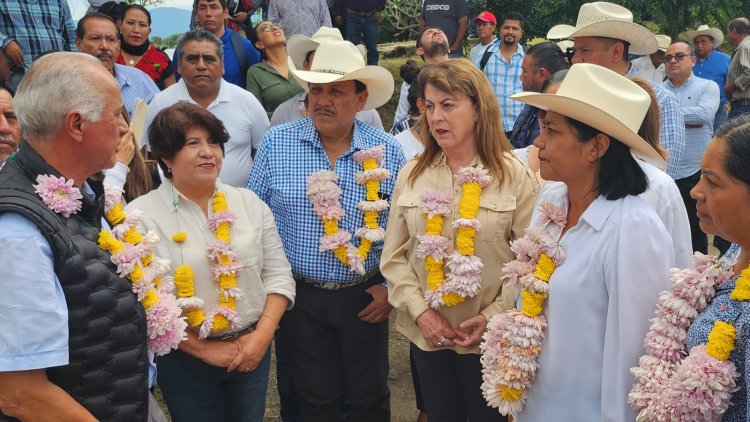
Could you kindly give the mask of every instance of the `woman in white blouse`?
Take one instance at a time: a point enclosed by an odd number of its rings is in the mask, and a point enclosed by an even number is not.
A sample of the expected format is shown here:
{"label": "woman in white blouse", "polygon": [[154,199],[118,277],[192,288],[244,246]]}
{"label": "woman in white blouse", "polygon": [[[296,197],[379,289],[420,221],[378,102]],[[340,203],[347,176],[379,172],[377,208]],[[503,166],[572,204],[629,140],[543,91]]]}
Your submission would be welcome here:
{"label": "woman in white blouse", "polygon": [[158,113],[149,129],[149,145],[166,178],[159,188],[131,202],[128,207],[143,211],[140,230],[156,232],[161,240],[156,247],[156,255],[170,260],[174,272],[175,294],[188,322],[187,337],[176,350],[158,359],[158,382],[174,421],[257,421],[263,418],[270,361],[270,344],[284,311],[294,303],[295,291],[290,265],[285,257],[272,215],[268,207],[251,191],[225,185],[218,179],[223,157],[223,147],[229,136],[220,120],[202,108],[188,103],[179,103]]}
{"label": "woman in white blouse", "polygon": [[[648,329],[658,292],[668,287],[668,270],[674,263],[671,238],[654,210],[638,197],[648,186],[647,177],[630,152],[658,166],[664,166],[663,158],[637,133],[649,106],[650,96],[631,81],[605,68],[588,64],[578,64],[571,69],[555,94],[521,93],[512,97],[546,111],[540,121],[541,133],[534,143],[538,147],[541,177],[547,181],[537,200],[531,226],[542,227],[557,243],[565,252],[548,279],[548,295],[537,318],[547,323],[537,360],[539,367],[523,394],[527,401],[522,411],[513,410],[517,421],[633,421],[635,417],[626,400],[634,380],[629,371],[643,352],[642,339]],[[533,315],[528,294],[522,291],[521,310]],[[528,256],[539,255],[527,248]]]}

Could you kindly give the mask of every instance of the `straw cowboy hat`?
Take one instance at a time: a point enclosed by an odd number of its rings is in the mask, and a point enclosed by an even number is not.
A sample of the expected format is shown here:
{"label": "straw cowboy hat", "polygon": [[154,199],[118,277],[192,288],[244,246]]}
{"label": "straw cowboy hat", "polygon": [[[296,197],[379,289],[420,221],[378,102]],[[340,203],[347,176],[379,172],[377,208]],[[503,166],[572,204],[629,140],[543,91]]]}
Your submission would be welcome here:
{"label": "straw cowboy hat", "polygon": [[670,37],[666,35],[658,34],[659,35],[655,35],[658,45],[658,49],[662,51],[662,52],[666,52],[671,43],[671,37]]}
{"label": "straw cowboy hat", "polygon": [[711,28],[707,25],[704,24],[699,26],[696,31],[686,31],[686,35],[690,43],[694,43],[694,39],[698,36],[705,35],[711,37],[714,41],[716,47],[720,46],[724,40],[724,36],[721,30],[715,28]]}
{"label": "straw cowboy hat", "polygon": [[653,34],[646,28],[633,22],[633,14],[628,9],[612,3],[604,2],[584,3],[580,8],[577,21],[575,26],[565,25],[557,25],[551,28],[547,35],[547,39],[564,39],[588,36],[597,37],[607,37],[625,41],[630,44],[629,53],[640,55],[651,54],[657,50],[657,42]]}
{"label": "straw cowboy hat", "polygon": [[[311,51],[316,50],[320,44],[326,41],[344,41],[340,31],[336,28],[322,26],[311,38],[300,34],[295,34],[287,40],[286,50],[288,55],[292,60],[296,68],[303,68],[303,64],[307,54]],[[360,44],[356,47],[363,57],[366,55],[366,47]]]}
{"label": "straw cowboy hat", "polygon": [[637,134],[652,101],[649,94],[629,79],[601,66],[581,62],[571,67],[556,94],[543,94],[532,92],[523,92],[515,94],[511,98],[531,105],[544,110],[555,112],[588,125],[618,140],[630,148],[631,152],[640,158],[662,169],[666,168],[666,163],[658,153],[642,138]]}
{"label": "straw cowboy hat", "polygon": [[309,71],[299,70],[290,65],[291,71],[296,79],[305,90],[309,91],[309,83],[321,84],[352,80],[358,80],[367,86],[368,98],[363,110],[376,108],[386,103],[392,96],[394,89],[394,80],[392,74],[385,68],[378,66],[367,66],[360,52],[350,41],[325,41],[318,46]]}

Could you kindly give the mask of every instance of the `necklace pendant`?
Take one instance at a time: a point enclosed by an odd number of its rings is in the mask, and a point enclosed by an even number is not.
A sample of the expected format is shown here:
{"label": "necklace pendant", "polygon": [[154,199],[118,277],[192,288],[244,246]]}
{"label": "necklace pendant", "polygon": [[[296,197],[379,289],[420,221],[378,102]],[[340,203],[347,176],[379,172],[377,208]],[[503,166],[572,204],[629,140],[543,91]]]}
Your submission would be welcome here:
{"label": "necklace pendant", "polygon": [[130,65],[134,65],[134,60],[130,60],[129,63]]}

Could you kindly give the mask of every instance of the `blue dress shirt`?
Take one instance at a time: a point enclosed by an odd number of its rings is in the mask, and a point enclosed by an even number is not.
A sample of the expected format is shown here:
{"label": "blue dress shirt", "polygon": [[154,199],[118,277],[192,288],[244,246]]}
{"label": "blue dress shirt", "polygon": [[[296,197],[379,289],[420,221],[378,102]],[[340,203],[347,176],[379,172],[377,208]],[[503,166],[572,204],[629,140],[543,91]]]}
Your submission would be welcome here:
{"label": "blue dress shirt", "polygon": [[139,98],[148,104],[160,91],[152,79],[145,73],[138,69],[124,65],[115,64],[115,77],[118,83],[125,108],[131,117],[135,108],[137,99]]}
{"label": "blue dress shirt", "polygon": [[[335,170],[331,168],[328,157],[310,117],[270,128],[261,142],[248,183],[248,188],[254,191],[271,208],[288,259],[295,275],[319,281],[348,282],[360,276],[337,260],[331,251],[320,251],[320,239],[324,234],[322,222],[313,210],[312,205],[306,194],[307,178],[319,170],[333,170],[339,177],[339,185],[343,192],[340,201],[346,215],[339,223],[340,228],[354,234],[363,224],[363,214],[355,205],[364,198],[365,188],[355,182],[355,175],[363,169],[352,157],[355,152],[385,144],[385,154],[381,167],[391,171],[391,176],[380,184],[381,197],[390,201],[398,172],[405,160],[400,146],[392,136],[376,128],[355,120],[351,148],[336,160]],[[383,242],[375,242],[365,262],[365,271],[369,272],[378,268]],[[385,227],[388,215],[387,209],[379,214],[378,225]],[[358,245],[359,240],[353,239],[353,244]]]}
{"label": "blue dress shirt", "polygon": [[713,50],[711,54],[704,59],[697,57],[696,63],[693,69],[693,74],[698,77],[714,81],[719,86],[720,100],[720,104],[725,105],[728,101],[725,96],[724,91],[726,83],[726,79],[731,59],[729,55],[717,50]]}

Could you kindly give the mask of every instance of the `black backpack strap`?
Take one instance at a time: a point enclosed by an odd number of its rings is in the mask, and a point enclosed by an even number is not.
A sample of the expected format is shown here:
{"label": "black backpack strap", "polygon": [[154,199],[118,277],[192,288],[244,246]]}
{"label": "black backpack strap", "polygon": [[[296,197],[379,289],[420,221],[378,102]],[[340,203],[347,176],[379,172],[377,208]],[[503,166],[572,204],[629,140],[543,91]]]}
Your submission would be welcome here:
{"label": "black backpack strap", "polygon": [[248,68],[248,58],[243,41],[243,37],[238,33],[233,31],[230,36],[232,47],[235,53],[239,66],[242,86],[245,87],[246,83],[246,76]]}
{"label": "black backpack strap", "polygon": [[480,70],[484,71],[484,69],[492,53],[490,50],[493,46],[496,43],[493,41],[485,50],[483,55],[480,61],[479,66]]}

